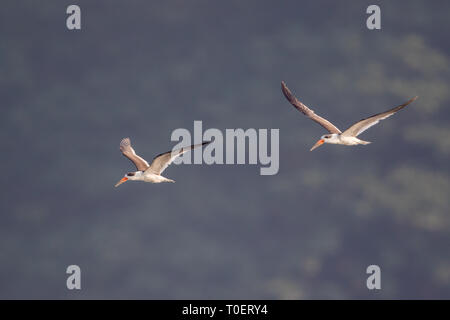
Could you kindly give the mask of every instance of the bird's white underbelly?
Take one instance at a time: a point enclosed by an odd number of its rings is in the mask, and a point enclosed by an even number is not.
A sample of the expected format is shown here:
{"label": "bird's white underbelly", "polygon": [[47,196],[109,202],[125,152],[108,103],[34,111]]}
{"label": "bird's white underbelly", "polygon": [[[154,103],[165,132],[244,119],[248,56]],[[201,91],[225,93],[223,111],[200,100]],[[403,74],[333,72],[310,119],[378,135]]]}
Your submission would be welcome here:
{"label": "bird's white underbelly", "polygon": [[145,182],[156,183],[166,182],[171,181],[171,180],[164,177],[160,175],[158,175],[151,173],[149,173],[144,175],[144,180]]}
{"label": "bird's white underbelly", "polygon": [[341,144],[346,145],[354,145],[363,144],[360,142],[362,142],[361,140],[355,137],[340,136],[340,140]]}

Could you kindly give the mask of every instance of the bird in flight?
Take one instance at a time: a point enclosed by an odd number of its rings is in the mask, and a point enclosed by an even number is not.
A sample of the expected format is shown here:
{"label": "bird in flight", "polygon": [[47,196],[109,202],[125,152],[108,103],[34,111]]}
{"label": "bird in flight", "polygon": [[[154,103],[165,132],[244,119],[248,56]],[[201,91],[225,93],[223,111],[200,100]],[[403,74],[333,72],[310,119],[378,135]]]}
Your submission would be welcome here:
{"label": "bird in flight", "polygon": [[138,171],[128,173],[114,186],[116,187],[129,180],[135,180],[153,183],[170,182],[175,182],[174,180],[166,178],[161,175],[164,170],[172,163],[175,158],[186,152],[210,143],[211,141],[185,147],[160,154],[155,157],[150,165],[146,160],[136,154],[132,146],[129,138],[123,138],[120,144],[120,150],[124,156],[133,162]]}
{"label": "bird in flight", "polygon": [[334,125],[330,122],[314,113],[314,111],[310,109],[296,98],[291,92],[282,80],[281,85],[283,93],[287,99],[294,107],[312,120],[316,122],[326,129],[330,134],[323,135],[310,150],[311,151],[325,143],[348,145],[356,145],[361,144],[365,145],[371,143],[371,142],[358,139],[357,136],[376,124],[381,120],[383,120],[391,116],[418,98],[417,96],[416,96],[403,104],[389,110],[358,121],[342,132]]}

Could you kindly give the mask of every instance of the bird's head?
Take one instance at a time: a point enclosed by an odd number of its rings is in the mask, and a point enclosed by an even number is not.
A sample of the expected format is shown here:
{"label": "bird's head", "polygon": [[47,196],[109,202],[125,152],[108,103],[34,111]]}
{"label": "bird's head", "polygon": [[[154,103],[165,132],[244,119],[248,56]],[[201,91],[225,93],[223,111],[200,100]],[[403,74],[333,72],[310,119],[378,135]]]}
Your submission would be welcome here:
{"label": "bird's head", "polygon": [[141,174],[142,176],[142,172],[138,171],[136,172],[130,172],[125,175],[115,186],[116,187],[117,187],[121,184],[129,180],[138,180],[140,176]]}
{"label": "bird's head", "polygon": [[322,136],[310,150],[311,151],[312,151],[318,147],[325,143],[338,143],[339,139],[338,134],[334,133],[332,134],[327,134]]}

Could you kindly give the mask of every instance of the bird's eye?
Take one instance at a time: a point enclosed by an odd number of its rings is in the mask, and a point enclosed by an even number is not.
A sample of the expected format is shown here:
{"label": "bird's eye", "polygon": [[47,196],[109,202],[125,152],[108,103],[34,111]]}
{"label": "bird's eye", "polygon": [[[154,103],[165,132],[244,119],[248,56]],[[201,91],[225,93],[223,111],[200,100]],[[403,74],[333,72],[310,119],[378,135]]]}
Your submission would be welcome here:
{"label": "bird's eye", "polygon": [[127,173],[127,176],[134,176],[136,174],[134,173]]}

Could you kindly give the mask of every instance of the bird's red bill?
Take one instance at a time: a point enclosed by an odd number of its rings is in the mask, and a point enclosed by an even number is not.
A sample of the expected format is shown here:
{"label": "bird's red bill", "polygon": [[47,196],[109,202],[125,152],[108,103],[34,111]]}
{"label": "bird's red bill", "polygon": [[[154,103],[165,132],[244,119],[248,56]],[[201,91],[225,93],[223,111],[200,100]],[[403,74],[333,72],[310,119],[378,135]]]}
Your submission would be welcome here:
{"label": "bird's red bill", "polygon": [[324,139],[320,139],[320,140],[316,142],[316,144],[309,150],[312,151],[316,148],[323,144],[324,143]]}
{"label": "bird's red bill", "polygon": [[121,184],[127,181],[129,179],[126,177],[124,177],[114,186],[117,187]]}

